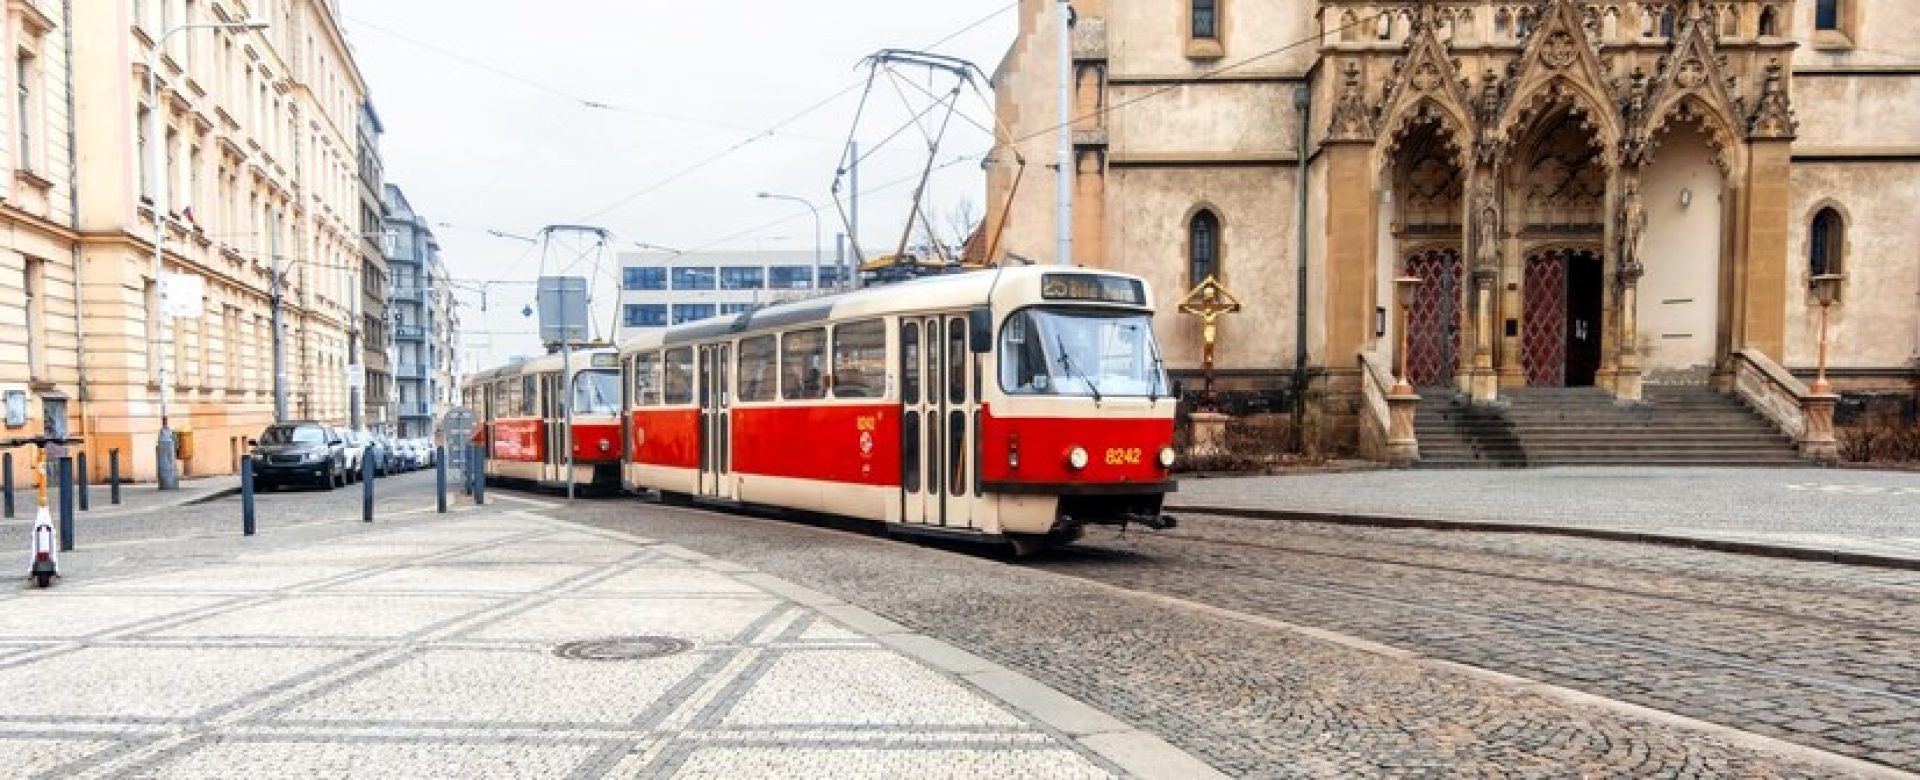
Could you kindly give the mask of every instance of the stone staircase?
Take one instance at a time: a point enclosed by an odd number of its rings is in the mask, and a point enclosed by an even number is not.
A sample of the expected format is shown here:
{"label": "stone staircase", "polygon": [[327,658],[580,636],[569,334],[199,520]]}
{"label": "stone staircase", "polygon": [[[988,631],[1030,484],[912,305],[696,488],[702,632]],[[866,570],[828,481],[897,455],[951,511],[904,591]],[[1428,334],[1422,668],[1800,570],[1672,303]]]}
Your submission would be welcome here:
{"label": "stone staircase", "polygon": [[1500,405],[1476,407],[1448,393],[1425,390],[1414,420],[1422,468],[1517,468],[1559,465],[1633,465],[1804,466],[1793,442],[1765,419],[1733,398],[1703,386],[1648,386],[1643,405],[1620,405],[1599,388],[1531,389],[1503,391]]}

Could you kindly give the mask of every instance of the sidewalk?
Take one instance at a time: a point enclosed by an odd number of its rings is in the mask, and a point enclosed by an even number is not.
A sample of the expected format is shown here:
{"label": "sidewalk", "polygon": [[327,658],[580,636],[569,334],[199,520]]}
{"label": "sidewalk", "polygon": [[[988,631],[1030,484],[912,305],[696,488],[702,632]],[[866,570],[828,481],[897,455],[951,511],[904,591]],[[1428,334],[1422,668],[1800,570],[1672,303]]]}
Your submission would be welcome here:
{"label": "sidewalk", "polygon": [[0,757],[11,773],[69,777],[826,777],[1207,777],[1212,771],[1164,742],[1006,669],[818,593],[668,544],[569,524],[535,514],[538,502],[504,499],[441,519],[429,514],[372,527],[330,526],[195,546],[195,565],[162,569],[153,560],[180,561],[160,545],[114,545],[73,557],[66,580],[50,590],[11,593],[0,616]]}
{"label": "sidewalk", "polygon": [[157,483],[123,483],[121,487],[121,505],[111,504],[111,487],[105,483],[93,484],[90,489],[91,510],[87,513],[89,517],[98,518],[122,517],[167,510],[213,500],[236,494],[240,491],[240,478],[234,475],[181,480],[177,491],[159,491]]}
{"label": "sidewalk", "polygon": [[1233,514],[1366,525],[1409,526],[1487,531],[1526,531],[1707,548],[1733,552],[1904,568],[1920,568],[1920,474],[1853,470],[1680,468],[1551,468],[1517,471],[1407,470],[1269,477],[1185,478],[1170,502],[1170,513]]}

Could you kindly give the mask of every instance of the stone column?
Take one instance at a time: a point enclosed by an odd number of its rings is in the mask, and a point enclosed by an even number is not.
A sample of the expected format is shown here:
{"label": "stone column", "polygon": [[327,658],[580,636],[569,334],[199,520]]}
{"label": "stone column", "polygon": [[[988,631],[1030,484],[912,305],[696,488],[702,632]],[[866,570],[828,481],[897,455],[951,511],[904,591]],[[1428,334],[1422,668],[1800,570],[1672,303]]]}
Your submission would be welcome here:
{"label": "stone column", "polygon": [[1472,403],[1479,404],[1493,403],[1498,400],[1499,378],[1493,364],[1494,334],[1499,326],[1495,311],[1496,300],[1493,289],[1498,273],[1497,268],[1483,267],[1475,269],[1473,276],[1476,314],[1474,352],[1471,365],[1469,394]]}
{"label": "stone column", "polygon": [[1390,423],[1386,445],[1385,459],[1391,464],[1400,466],[1409,465],[1420,460],[1419,448],[1414,429],[1414,418],[1421,397],[1402,384],[1387,396]]}
{"label": "stone column", "polygon": [[1643,273],[1643,268],[1637,261],[1622,267],[1618,272],[1619,288],[1618,306],[1619,336],[1619,347],[1614,389],[1616,401],[1636,404],[1643,400],[1643,377],[1637,352],[1637,284]]}
{"label": "stone column", "polygon": [[1787,251],[1790,220],[1790,140],[1756,140],[1749,145],[1752,151],[1747,172],[1746,213],[1743,217],[1744,266],[1736,270],[1743,299],[1736,303],[1741,312],[1734,347],[1757,349],[1778,361],[1785,359],[1788,260]]}
{"label": "stone column", "polygon": [[1823,463],[1831,464],[1839,462],[1839,450],[1834,428],[1834,411],[1839,399],[1838,395],[1827,393],[1818,393],[1807,396],[1803,403],[1804,427],[1798,446],[1802,457]]}

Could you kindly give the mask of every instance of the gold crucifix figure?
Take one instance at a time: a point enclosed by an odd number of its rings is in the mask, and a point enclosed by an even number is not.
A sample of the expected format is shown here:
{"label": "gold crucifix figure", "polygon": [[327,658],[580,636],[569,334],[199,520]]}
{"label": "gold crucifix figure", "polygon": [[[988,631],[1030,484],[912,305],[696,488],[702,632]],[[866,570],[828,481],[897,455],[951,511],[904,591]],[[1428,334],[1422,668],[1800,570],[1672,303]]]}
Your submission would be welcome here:
{"label": "gold crucifix figure", "polygon": [[1210,410],[1214,406],[1213,377],[1218,319],[1225,315],[1240,312],[1243,306],[1214,276],[1208,276],[1187,295],[1179,306],[1181,312],[1194,315],[1201,319],[1203,344],[1203,405]]}

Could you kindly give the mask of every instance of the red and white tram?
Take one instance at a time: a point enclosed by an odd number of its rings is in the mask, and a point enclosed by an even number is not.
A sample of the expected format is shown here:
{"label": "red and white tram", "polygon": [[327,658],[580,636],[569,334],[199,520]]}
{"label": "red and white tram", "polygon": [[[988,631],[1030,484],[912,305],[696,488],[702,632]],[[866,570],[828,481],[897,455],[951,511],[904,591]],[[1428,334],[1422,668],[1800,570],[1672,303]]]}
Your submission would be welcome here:
{"label": "red and white tram", "polygon": [[[464,385],[465,402],[478,416],[473,442],[485,450],[485,474],[489,480],[509,480],[563,488],[570,480],[577,485],[617,489],[623,455],[621,379],[617,352],[609,348],[575,350],[569,371],[561,355],[555,354],[495,369],[470,377]],[[568,475],[567,387],[574,398],[570,445],[573,457],[573,473]]]}
{"label": "red and white tram", "polygon": [[771,307],[643,335],[621,346],[620,360],[627,383],[628,452],[623,481],[628,490],[660,490],[666,497],[786,508],[879,521],[898,531],[1008,541],[1023,549],[1073,540],[1086,524],[1172,524],[1161,512],[1163,497],[1171,491],[1175,406],[1152,333],[1149,291],[1140,278],[1096,271],[1027,267],[936,277]]}

